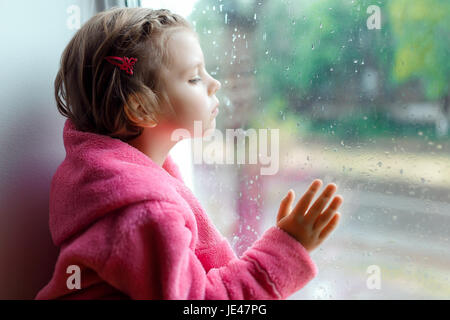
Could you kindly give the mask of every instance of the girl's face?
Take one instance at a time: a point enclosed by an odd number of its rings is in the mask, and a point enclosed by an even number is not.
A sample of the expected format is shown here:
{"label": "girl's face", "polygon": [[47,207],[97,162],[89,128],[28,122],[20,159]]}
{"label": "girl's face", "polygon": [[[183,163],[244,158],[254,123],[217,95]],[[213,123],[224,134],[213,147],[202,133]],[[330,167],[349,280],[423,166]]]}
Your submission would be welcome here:
{"label": "girl's face", "polygon": [[194,136],[194,121],[201,121],[202,136],[207,129],[215,129],[216,124],[215,119],[217,112],[213,114],[213,110],[218,106],[219,102],[215,94],[221,88],[221,83],[208,74],[205,68],[203,53],[197,39],[190,31],[182,31],[174,33],[170,38],[168,44],[168,50],[172,57],[172,65],[170,69],[163,68],[162,73],[162,77],[165,89],[176,114],[174,118],[168,119],[175,128],[183,128],[188,130],[193,138]]}

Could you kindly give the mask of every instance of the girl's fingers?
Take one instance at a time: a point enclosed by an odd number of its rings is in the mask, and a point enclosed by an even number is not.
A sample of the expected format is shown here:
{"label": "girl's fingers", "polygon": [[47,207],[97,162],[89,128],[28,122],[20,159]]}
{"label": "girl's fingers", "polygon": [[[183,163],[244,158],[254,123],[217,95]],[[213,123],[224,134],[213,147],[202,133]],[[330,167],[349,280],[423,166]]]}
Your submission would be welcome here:
{"label": "girl's fingers", "polygon": [[322,193],[314,203],[310,209],[309,209],[308,213],[305,217],[305,221],[314,222],[321,213],[333,194],[337,189],[337,186],[333,183],[329,184],[328,184],[324,191]]}
{"label": "girl's fingers", "polygon": [[287,196],[282,200],[277,216],[277,223],[291,212],[291,205],[295,197],[295,194],[293,190],[291,188],[288,192]]}
{"label": "girl's fingers", "polygon": [[319,236],[319,240],[324,240],[336,227],[338,223],[340,218],[340,214],[338,213],[336,213],[326,227],[324,228]]}
{"label": "girl's fingers", "polygon": [[319,179],[315,179],[311,184],[307,191],[298,202],[293,210],[293,212],[296,216],[296,218],[302,218],[304,214],[308,208],[317,191],[319,190],[323,182]]}
{"label": "girl's fingers", "polygon": [[329,223],[329,222],[333,217],[337,209],[339,208],[343,201],[343,198],[340,196],[336,196],[328,207],[316,220],[313,227],[314,230],[320,230]]}

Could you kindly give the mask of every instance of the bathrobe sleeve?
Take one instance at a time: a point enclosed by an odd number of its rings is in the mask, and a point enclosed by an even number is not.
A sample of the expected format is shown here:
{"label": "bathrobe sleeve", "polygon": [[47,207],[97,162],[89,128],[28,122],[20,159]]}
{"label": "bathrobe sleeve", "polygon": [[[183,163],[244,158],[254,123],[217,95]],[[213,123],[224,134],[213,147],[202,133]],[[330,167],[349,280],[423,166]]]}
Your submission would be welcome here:
{"label": "bathrobe sleeve", "polygon": [[[134,218],[130,218],[128,227],[121,229],[121,233],[114,242],[109,258],[105,263],[100,274],[107,281],[133,299],[208,300],[235,300],[246,299],[251,300],[264,299],[273,300],[284,299],[300,289],[316,276],[317,268],[304,247],[287,233],[275,226],[269,229],[239,258],[235,255],[223,266],[206,271],[192,247],[193,230],[187,226],[185,217],[172,206],[165,206],[158,202],[150,201],[139,207],[140,212],[127,212]],[[217,245],[216,255],[232,255],[220,251],[233,249],[229,246]]]}

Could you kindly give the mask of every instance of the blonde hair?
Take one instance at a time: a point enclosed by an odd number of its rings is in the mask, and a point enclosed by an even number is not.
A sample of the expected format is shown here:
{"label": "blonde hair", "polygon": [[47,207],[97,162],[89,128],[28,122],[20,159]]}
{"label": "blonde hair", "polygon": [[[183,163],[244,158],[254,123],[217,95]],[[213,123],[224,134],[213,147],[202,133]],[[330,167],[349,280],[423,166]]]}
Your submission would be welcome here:
{"label": "blonde hair", "polygon": [[[147,8],[120,8],[114,7],[92,17],[78,30],[65,49],[62,55],[60,68],[55,79],[55,95],[58,111],[73,122],[77,129],[106,135],[126,141],[139,136],[143,129],[139,124],[139,119],[149,119],[156,122],[158,115],[175,113],[164,90],[160,71],[163,66],[170,67],[172,59],[168,51],[167,41],[175,31],[188,30],[197,35],[188,21],[166,9],[155,10]],[[138,59],[131,75],[105,60],[105,56],[133,57]]]}

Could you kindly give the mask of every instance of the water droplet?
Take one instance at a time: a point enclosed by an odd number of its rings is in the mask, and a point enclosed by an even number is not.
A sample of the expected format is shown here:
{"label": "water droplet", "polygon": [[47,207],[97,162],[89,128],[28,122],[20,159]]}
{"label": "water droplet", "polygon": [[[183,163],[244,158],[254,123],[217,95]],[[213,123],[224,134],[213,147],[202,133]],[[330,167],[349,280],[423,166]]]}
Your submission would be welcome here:
{"label": "water droplet", "polygon": [[323,25],[321,22],[319,28],[322,29]]}
{"label": "water droplet", "polygon": [[330,68],[330,71],[333,72],[335,70],[332,68]]}
{"label": "water droplet", "polygon": [[359,60],[356,60],[352,61],[356,64],[358,61]]}
{"label": "water droplet", "polygon": [[312,45],[312,49],[313,51],[315,47],[313,43]]}

